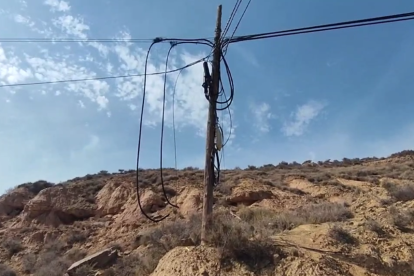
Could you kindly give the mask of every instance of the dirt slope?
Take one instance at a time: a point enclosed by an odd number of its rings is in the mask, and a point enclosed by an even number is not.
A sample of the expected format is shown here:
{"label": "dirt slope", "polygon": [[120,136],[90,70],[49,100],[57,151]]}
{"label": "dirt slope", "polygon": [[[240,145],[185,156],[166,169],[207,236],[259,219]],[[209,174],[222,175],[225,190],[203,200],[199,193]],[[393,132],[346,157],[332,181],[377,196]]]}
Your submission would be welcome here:
{"label": "dirt slope", "polygon": [[140,196],[143,208],[153,217],[171,216],[159,224],[148,221],[138,209],[135,187],[135,171],[123,171],[113,174],[105,172],[78,178],[56,185],[43,181],[22,184],[0,197],[0,275],[63,275],[70,265],[88,255],[110,247],[117,249],[120,257],[114,263],[101,267],[81,266],[73,275],[142,275],[162,276],[175,275],[286,275],[353,275],[414,275],[414,151],[404,151],[385,158],[346,159],[339,161],[310,162],[272,165],[223,171],[222,183],[215,190],[214,230],[208,247],[199,247],[203,171],[193,168],[177,171],[164,168],[164,180],[168,197],[172,203],[179,205],[178,210],[168,205],[162,193],[159,170],[141,170]]}

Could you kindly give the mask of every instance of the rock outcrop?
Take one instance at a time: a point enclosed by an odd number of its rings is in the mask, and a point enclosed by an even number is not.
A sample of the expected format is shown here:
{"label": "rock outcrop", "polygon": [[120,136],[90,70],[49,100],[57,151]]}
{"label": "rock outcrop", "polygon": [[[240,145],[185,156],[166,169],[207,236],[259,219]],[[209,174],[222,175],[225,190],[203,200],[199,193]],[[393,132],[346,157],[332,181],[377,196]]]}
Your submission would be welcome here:
{"label": "rock outcrop", "polygon": [[236,187],[233,191],[231,195],[227,198],[227,202],[231,204],[237,204],[250,205],[256,202],[274,197],[273,193],[271,191],[263,190],[256,190],[246,189],[243,187]]}
{"label": "rock outcrop", "polygon": [[178,204],[180,212],[184,217],[187,217],[197,212],[201,209],[202,198],[202,194],[200,190],[196,189],[185,188],[178,198]]}
{"label": "rock outcrop", "polygon": [[5,216],[15,216],[19,214],[24,208],[24,207],[34,195],[24,188],[17,188],[0,197],[0,217]]}
{"label": "rock outcrop", "polygon": [[94,216],[96,212],[96,208],[95,204],[89,202],[87,198],[80,196],[78,189],[68,185],[49,188],[43,190],[26,204],[23,211],[23,221],[31,221],[35,220],[38,222],[49,225],[56,226],[63,224],[70,224],[77,220],[82,220]]}

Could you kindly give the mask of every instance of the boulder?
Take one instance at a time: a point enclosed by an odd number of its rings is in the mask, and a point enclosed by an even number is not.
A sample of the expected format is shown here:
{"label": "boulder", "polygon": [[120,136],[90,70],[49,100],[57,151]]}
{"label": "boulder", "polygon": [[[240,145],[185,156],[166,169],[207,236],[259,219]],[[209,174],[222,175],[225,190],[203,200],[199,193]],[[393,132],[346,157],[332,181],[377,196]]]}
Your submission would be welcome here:
{"label": "boulder", "polygon": [[117,261],[118,255],[118,251],[112,248],[108,248],[88,256],[72,264],[67,271],[68,276],[74,276],[77,269],[82,267],[83,266],[88,265],[93,267],[96,269],[102,269],[108,267],[112,265]]}
{"label": "boulder", "polygon": [[131,194],[135,193],[132,185],[128,185],[131,183],[123,183],[115,182],[113,183],[108,183],[104,188],[100,190],[96,198],[98,207],[97,205],[99,215],[104,216],[109,215],[113,215],[117,214],[121,212],[125,204],[128,200]]}

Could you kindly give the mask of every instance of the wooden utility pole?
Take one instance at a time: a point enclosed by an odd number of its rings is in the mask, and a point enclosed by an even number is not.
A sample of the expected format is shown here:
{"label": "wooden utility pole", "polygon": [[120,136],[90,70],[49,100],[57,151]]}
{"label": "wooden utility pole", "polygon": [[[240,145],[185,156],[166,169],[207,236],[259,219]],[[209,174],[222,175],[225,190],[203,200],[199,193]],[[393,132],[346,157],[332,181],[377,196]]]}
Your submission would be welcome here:
{"label": "wooden utility pole", "polygon": [[219,5],[217,11],[217,16],[215,33],[213,58],[212,67],[212,81],[209,87],[209,105],[207,126],[206,147],[204,178],[205,178],[204,183],[203,209],[201,235],[201,244],[204,245],[208,242],[208,234],[212,226],[213,196],[213,189],[215,176],[214,175],[214,169],[212,166],[212,160],[214,160],[215,146],[214,142],[217,119],[216,106],[216,102],[218,97],[220,73],[221,45],[221,29],[222,5]]}

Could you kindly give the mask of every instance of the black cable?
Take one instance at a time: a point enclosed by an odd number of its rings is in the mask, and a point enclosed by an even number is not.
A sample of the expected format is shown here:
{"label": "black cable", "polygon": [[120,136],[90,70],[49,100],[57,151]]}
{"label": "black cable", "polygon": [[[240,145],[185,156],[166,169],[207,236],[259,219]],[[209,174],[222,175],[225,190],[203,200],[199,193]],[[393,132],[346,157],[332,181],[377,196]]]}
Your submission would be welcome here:
{"label": "black cable", "polygon": [[[215,134],[216,138],[220,133],[217,132],[217,128],[218,128],[221,133],[221,137],[219,138],[223,139],[223,130],[221,126],[218,121],[217,111],[222,111],[227,109],[229,111],[230,125],[232,125],[232,121],[230,109],[234,96],[234,84],[233,79],[230,68],[228,64],[224,54],[222,50],[220,50],[220,56],[224,63],[226,70],[229,82],[230,88],[230,97],[227,99],[222,80],[220,75],[219,80],[219,85],[220,85],[218,94],[215,100],[215,104],[221,104],[225,105],[224,107],[216,108],[215,113],[216,123],[217,127],[215,130]],[[214,172],[215,176],[215,187],[220,183],[221,168],[220,167],[221,159],[218,152],[219,151],[216,147],[210,158],[211,165],[210,163],[211,168]],[[211,76],[208,76],[208,65],[204,62],[205,70],[205,81],[202,86],[204,87],[205,91],[205,95],[206,99],[210,102],[212,100],[206,90],[211,84]],[[232,130],[230,129],[228,138],[219,150],[223,150],[225,146],[230,139]],[[218,100],[218,98],[224,96],[224,100]]]}
{"label": "black cable", "polygon": [[[216,109],[219,110],[224,110],[229,108],[233,101],[234,97],[234,83],[230,68],[224,55],[222,51],[221,52],[221,56],[224,63],[225,68],[227,73],[228,78],[230,87],[230,94],[229,98],[222,102],[218,101],[215,103],[219,104],[223,104],[226,106],[222,107]],[[221,81],[221,76],[220,78],[220,83]]]}
{"label": "black cable", "polygon": [[251,2],[251,0],[249,0],[239,20],[237,24],[236,25],[235,29],[234,29],[230,39],[233,37],[239,26],[249,6]]}
{"label": "black cable", "polygon": [[[233,125],[231,112],[229,107],[227,110],[229,114],[229,120],[230,122],[229,127],[230,131],[229,129],[229,135],[228,135],[226,140],[223,144],[222,148],[224,148],[226,144],[227,144],[230,139],[232,134],[232,131]],[[223,95],[226,101],[227,101],[227,97],[225,92],[223,88]],[[223,134],[224,133],[222,127],[221,129],[221,125],[220,127]]]}
{"label": "black cable", "polygon": [[[166,199],[167,203],[173,207],[178,208],[178,206],[171,203],[168,198],[165,188],[163,174],[163,139],[164,135],[165,115],[165,111],[166,93],[167,73],[164,74],[163,96],[162,118],[161,123],[161,131],[160,152],[160,176],[162,188],[164,196]],[[165,65],[165,72],[167,72],[168,66],[169,57],[172,50],[175,46],[182,44],[192,43],[193,44],[201,44],[210,46],[212,45],[208,43],[203,41],[204,42],[188,42],[184,41],[180,42],[174,42],[171,42],[171,44],[167,54]]]}
{"label": "black cable", "polygon": [[[0,38],[0,43],[6,43],[10,42],[19,43],[25,43],[32,42],[41,43],[45,42],[50,43],[57,43],[61,42],[72,43],[77,42],[75,43],[83,42],[87,43],[88,42],[112,43],[122,42],[139,43],[152,43],[155,39],[143,38],[118,39],[116,38],[96,38],[82,39],[60,38]],[[172,40],[178,41],[180,39],[163,38],[163,40],[156,43],[167,43]],[[184,40],[199,40],[204,39],[209,40],[213,39],[212,37],[210,38],[188,39]]]}
{"label": "black cable", "polygon": [[399,14],[372,18],[357,20],[336,23],[320,25],[287,30],[281,31],[262,33],[250,35],[245,35],[236,37],[225,41],[225,43],[231,43],[261,39],[292,35],[308,33],[340,29],[373,25],[388,23],[410,20],[414,19],[414,11],[409,13]]}
{"label": "black cable", "polygon": [[173,89],[172,108],[173,134],[174,152],[174,158],[175,170],[178,175],[177,168],[178,170],[177,159],[177,151],[176,138],[175,119],[175,95],[176,91],[177,83],[182,71],[179,71],[179,72],[175,81],[174,87]]}
{"label": "black cable", "polygon": [[[163,141],[164,133],[165,113],[166,89],[167,77],[167,73],[164,74],[163,96],[162,119],[161,122],[161,127],[160,156],[160,176],[162,188],[164,196],[166,199],[167,203],[173,207],[178,208],[178,206],[173,204],[170,202],[166,193],[165,188],[163,174]],[[175,43],[171,43],[170,47],[167,54],[165,65],[165,70],[166,72],[168,68],[168,64],[169,56],[172,50],[177,44]]]}
{"label": "black cable", "polygon": [[[153,46],[157,43],[168,40],[168,39],[156,38],[153,42],[148,49],[145,61],[144,71],[143,92],[143,96],[142,100],[140,120],[139,127],[139,131],[137,153],[137,157],[136,186],[137,200],[141,212],[145,217],[154,222],[159,222],[167,218],[170,214],[165,215],[159,219],[151,218],[145,211],[142,206],[139,191],[139,162],[140,156],[141,142],[143,123],[143,118],[145,103],[147,72],[149,54]],[[182,43],[205,44],[210,46],[213,44],[209,41],[204,39],[197,40],[177,39],[182,42],[176,42],[174,39],[174,43],[171,46],[169,52],[170,52],[174,44]],[[171,203],[166,195],[165,187],[162,182],[163,193],[167,201],[170,205],[175,206]],[[163,138],[164,115],[163,111],[162,131],[162,135],[161,142]],[[161,154],[161,172],[162,170],[162,152]],[[164,108],[165,106],[165,91],[164,93]],[[188,67],[184,66],[181,70],[183,70]],[[168,56],[167,59],[168,62]]]}
{"label": "black cable", "polygon": [[170,214],[165,215],[167,216],[162,217],[159,219],[151,218],[145,211],[142,206],[139,191],[139,162],[141,143],[142,130],[143,122],[143,117],[145,104],[146,86],[146,80],[147,74],[146,74],[148,62],[149,55],[151,48],[158,42],[154,41],[150,46],[147,52],[144,69],[144,79],[143,96],[141,108],[141,113],[140,117],[139,130],[138,147],[137,151],[136,184],[136,189],[138,205],[142,214],[147,218],[152,221],[155,222],[159,222],[167,218]]}
{"label": "black cable", "polygon": [[[235,28],[232,33],[229,39],[231,40],[234,36],[244,16],[251,2],[251,0],[249,0],[240,18],[239,19],[238,23],[237,23]],[[223,48],[224,55],[226,55],[228,48],[229,44],[226,44]]]}
{"label": "black cable", "polygon": [[[225,66],[229,81],[230,89],[230,97],[224,101],[218,101],[216,98],[216,104],[225,104],[225,106],[216,108],[216,109],[220,111],[223,110],[228,109],[232,103],[234,96],[234,84],[231,72],[229,66],[225,57],[222,51],[221,52],[221,60],[223,60]],[[207,86],[211,84],[209,83],[204,83],[203,86],[206,89]],[[221,87],[223,87],[222,83],[221,76],[220,76],[219,80]],[[208,101],[210,101],[210,98],[208,94],[205,95],[205,96]],[[220,91],[218,96],[220,95],[222,88]]]}
{"label": "black cable", "polygon": [[[36,85],[51,84],[64,83],[73,82],[92,81],[96,80],[115,79],[121,78],[140,77],[145,77],[145,75],[146,74],[132,74],[128,75],[108,76],[103,77],[87,78],[80,79],[60,80],[54,81],[36,82],[26,83],[8,84],[0,85],[0,88],[5,87],[27,86]],[[167,73],[173,73],[185,69],[201,62],[207,59],[210,55],[195,61],[182,67],[170,70],[166,72]],[[165,72],[156,72],[152,73],[148,73],[146,76],[151,76],[164,74]]]}
{"label": "black cable", "polygon": [[221,38],[219,39],[223,40],[231,25],[234,19],[235,14],[236,14],[239,7],[242,1],[243,0],[237,0],[235,6],[234,6],[229,18],[225,27],[221,35]]}

